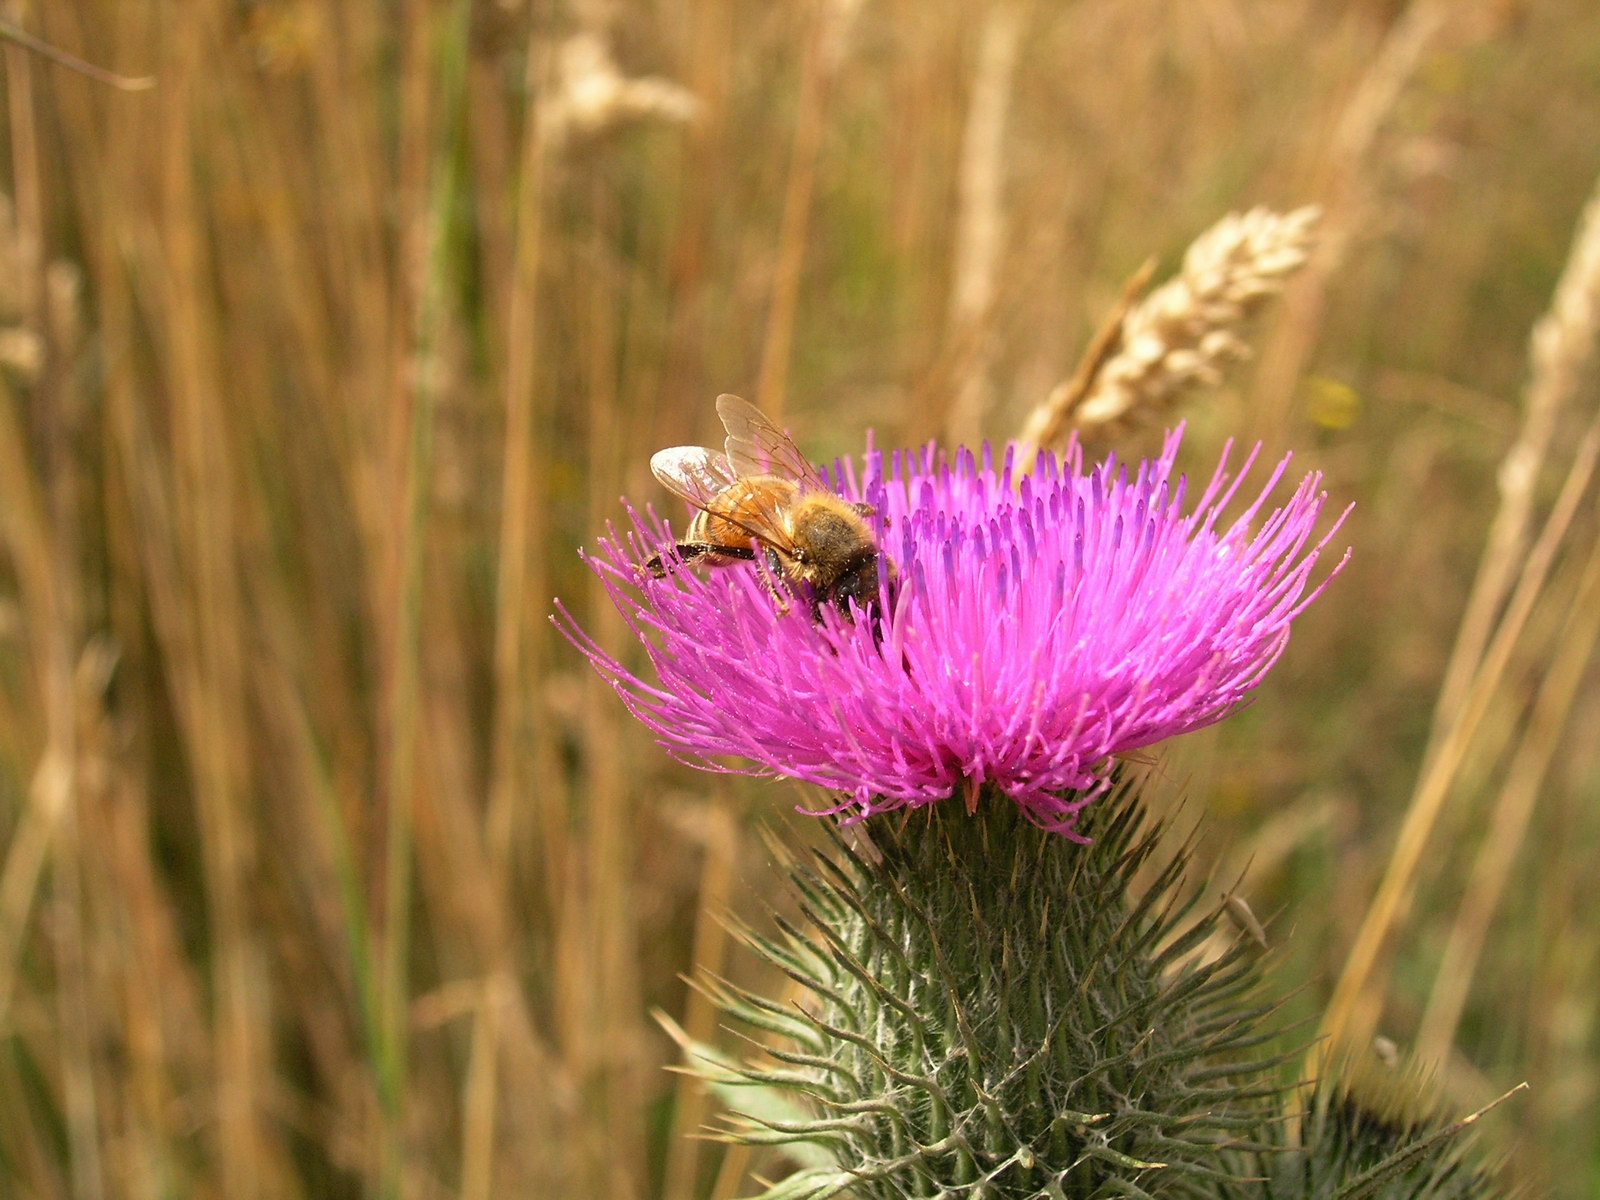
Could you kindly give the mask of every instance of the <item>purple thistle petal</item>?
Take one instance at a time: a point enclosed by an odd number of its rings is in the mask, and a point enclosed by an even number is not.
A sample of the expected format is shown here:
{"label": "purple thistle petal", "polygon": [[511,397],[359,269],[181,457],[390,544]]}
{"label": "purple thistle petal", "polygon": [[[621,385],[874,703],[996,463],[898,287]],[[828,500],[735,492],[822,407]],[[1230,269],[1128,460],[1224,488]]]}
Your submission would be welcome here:
{"label": "purple thistle petal", "polygon": [[895,583],[880,582],[879,618],[825,608],[818,623],[802,601],[781,615],[752,564],[700,571],[681,566],[654,580],[639,564],[672,540],[666,522],[648,508],[622,538],[611,529],[589,563],[650,658],[659,683],[646,683],[591,640],[558,603],[556,623],[675,757],[706,770],[727,771],[724,755],[748,760],[742,772],[796,777],[842,795],[826,812],[848,821],[991,789],[1007,795],[1039,824],[1068,833],[1078,811],[1104,788],[1112,757],[1218,721],[1242,704],[1285,648],[1291,624],[1338,570],[1311,586],[1312,569],[1343,517],[1313,543],[1325,496],[1315,473],[1301,481],[1287,502],[1262,514],[1290,461],[1280,462],[1243,512],[1218,533],[1218,522],[1252,466],[1260,447],[1229,473],[1229,447],[1193,510],[1184,515],[1185,480],[1170,480],[1182,430],[1132,474],[1114,459],[1086,473],[1075,447],[1061,461],[1043,455],[1032,475],[1013,481],[1013,447],[996,470],[990,453],[869,452],[860,463],[838,462],[827,475],[843,496],[873,504],[881,548],[899,572]]}

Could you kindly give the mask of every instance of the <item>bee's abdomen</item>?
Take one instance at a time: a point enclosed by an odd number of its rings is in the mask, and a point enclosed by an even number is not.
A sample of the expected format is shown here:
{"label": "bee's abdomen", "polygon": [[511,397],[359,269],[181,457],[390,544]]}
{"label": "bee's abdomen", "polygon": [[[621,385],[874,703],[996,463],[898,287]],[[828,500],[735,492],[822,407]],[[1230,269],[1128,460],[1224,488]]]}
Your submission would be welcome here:
{"label": "bee's abdomen", "polygon": [[[708,509],[696,513],[687,531],[686,540],[713,546],[722,546],[746,550],[762,541],[762,531],[777,529],[779,515],[785,511],[792,500],[795,488],[790,481],[761,477],[738,480],[716,496]],[[705,560],[710,565],[722,565],[749,557],[720,558],[711,553]]]}

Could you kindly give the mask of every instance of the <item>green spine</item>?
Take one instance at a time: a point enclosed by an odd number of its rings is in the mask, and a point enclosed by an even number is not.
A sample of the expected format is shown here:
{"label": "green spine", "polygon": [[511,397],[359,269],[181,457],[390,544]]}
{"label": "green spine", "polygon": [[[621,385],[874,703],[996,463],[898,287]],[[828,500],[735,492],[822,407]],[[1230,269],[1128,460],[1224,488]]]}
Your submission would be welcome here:
{"label": "green spine", "polygon": [[[1203,908],[1181,885],[1188,852],[1155,863],[1160,829],[1148,828],[1126,787],[1087,806],[1080,827],[1087,844],[1038,828],[1005,798],[985,796],[972,817],[956,802],[872,821],[863,826],[876,853],[856,849],[842,836],[811,864],[790,863],[802,921],[780,921],[776,939],[743,930],[750,945],[794,980],[798,1001],[784,1005],[712,980],[705,985],[728,1014],[779,1039],[777,1047],[741,1072],[748,1085],[790,1093],[802,1102],[805,1118],[735,1117],[728,1136],[752,1143],[805,1142],[825,1152],[826,1160],[780,1182],[764,1194],[771,1200],[844,1194],[859,1198],[974,1197],[1215,1196],[1230,1175],[1222,1147],[1251,1145],[1280,1099],[1281,1059],[1271,1052],[1255,950],[1234,936],[1219,907]],[[1221,928],[1230,946],[1210,961],[1194,953]]]}

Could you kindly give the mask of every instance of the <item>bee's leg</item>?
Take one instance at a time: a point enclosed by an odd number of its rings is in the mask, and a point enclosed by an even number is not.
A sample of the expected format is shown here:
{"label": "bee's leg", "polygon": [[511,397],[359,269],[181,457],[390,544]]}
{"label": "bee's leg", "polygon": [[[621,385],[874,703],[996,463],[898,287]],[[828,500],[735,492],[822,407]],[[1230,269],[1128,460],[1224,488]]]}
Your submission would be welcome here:
{"label": "bee's leg", "polygon": [[[680,562],[690,563],[702,558],[717,560],[735,560],[750,561],[756,557],[754,551],[747,547],[718,545],[702,542],[683,542],[675,544],[675,551]],[[654,578],[663,578],[668,572],[667,564],[662,553],[651,557],[643,566]]]}
{"label": "bee's leg", "polygon": [[[869,519],[878,514],[877,511],[873,505],[863,502],[856,502],[851,504],[851,508],[863,519]],[[886,517],[883,521],[883,526],[887,529],[890,525],[889,521]]]}
{"label": "bee's leg", "polygon": [[789,607],[777,581],[781,571],[781,563],[776,551],[766,546],[762,555],[757,558],[758,573],[765,588],[776,603],[779,616],[787,615]]}

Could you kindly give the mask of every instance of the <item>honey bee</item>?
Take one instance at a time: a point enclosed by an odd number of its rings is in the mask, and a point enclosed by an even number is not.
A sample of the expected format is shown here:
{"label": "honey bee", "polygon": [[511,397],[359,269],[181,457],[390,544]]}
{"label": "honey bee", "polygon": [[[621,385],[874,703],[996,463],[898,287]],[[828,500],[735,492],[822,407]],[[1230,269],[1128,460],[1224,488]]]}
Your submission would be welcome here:
{"label": "honey bee", "polygon": [[[871,506],[846,500],[833,492],[788,435],[752,405],[734,395],[719,395],[716,408],[727,434],[723,453],[706,447],[682,446],[663,449],[651,457],[651,471],[666,488],[699,510],[675,549],[680,559],[717,567],[753,560],[782,612],[788,607],[773,578],[809,602],[814,619],[820,619],[823,604],[832,604],[848,616],[850,601],[866,612],[877,607],[880,551],[868,518],[874,514]],[[667,574],[667,564],[659,553],[645,565],[657,579]]]}

